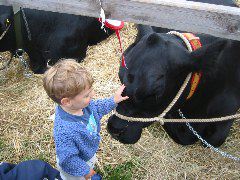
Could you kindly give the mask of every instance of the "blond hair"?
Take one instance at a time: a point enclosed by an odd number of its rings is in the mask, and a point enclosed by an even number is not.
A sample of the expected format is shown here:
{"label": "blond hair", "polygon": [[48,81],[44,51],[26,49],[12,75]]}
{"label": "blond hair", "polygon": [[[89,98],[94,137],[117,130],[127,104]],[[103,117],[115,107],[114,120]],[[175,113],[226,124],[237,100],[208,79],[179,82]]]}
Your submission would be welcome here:
{"label": "blond hair", "polygon": [[61,104],[61,99],[64,98],[73,98],[87,88],[91,88],[91,87],[93,83],[93,79],[89,72],[73,59],[61,59],[61,60],[49,69],[44,73],[43,84],[45,90],[50,98],[55,102],[59,104]]}

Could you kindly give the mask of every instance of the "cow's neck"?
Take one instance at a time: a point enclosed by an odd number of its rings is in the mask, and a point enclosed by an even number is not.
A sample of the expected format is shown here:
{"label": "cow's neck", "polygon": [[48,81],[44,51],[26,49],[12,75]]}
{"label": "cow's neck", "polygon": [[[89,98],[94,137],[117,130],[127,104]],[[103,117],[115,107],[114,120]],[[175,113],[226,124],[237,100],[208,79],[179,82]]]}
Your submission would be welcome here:
{"label": "cow's neck", "polygon": [[206,80],[208,78],[206,78],[199,83],[199,86],[195,93],[191,98],[187,100],[179,106],[186,114],[192,118],[197,117],[205,117],[207,110],[208,105],[212,98],[216,95],[219,90],[220,92],[222,88],[220,84],[216,79],[212,79]]}
{"label": "cow's neck", "polygon": [[[191,82],[195,80],[197,81],[197,86],[194,86],[194,83],[190,83],[189,84],[185,90],[185,93],[186,99],[181,102],[178,103],[177,108],[173,109],[170,113],[175,114],[176,117],[176,115],[175,111],[179,108],[183,109],[188,115],[194,117],[194,116],[201,117],[201,115],[205,115],[207,111],[206,109],[208,104],[210,100],[214,95],[216,90],[220,88],[219,83],[217,83],[217,79],[213,80],[209,78],[204,77],[205,80],[201,80],[201,78],[202,74],[198,74],[193,72],[193,76]],[[195,50],[203,45],[205,45],[212,42],[216,38],[212,36],[205,38],[200,35],[199,35],[201,39],[201,44],[198,40],[189,43],[192,45],[192,49]],[[183,47],[187,48],[187,47],[183,40],[179,37],[175,37],[179,44],[180,43]],[[188,38],[186,39],[193,38],[194,38],[194,35],[186,33],[186,34],[183,33],[181,34]],[[198,77],[200,77],[200,81],[198,81]],[[206,82],[208,81],[215,81],[213,82]],[[194,80],[194,76],[196,77]]]}

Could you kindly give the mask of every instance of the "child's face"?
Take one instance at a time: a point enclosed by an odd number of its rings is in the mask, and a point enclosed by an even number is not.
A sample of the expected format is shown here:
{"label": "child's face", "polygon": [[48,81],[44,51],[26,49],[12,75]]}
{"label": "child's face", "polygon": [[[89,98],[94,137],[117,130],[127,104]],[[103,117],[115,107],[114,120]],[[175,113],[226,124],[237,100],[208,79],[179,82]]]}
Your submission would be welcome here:
{"label": "child's face", "polygon": [[76,96],[75,97],[70,99],[71,107],[71,109],[77,110],[82,109],[88,106],[91,100],[94,95],[94,91],[93,88],[87,88],[84,90]]}

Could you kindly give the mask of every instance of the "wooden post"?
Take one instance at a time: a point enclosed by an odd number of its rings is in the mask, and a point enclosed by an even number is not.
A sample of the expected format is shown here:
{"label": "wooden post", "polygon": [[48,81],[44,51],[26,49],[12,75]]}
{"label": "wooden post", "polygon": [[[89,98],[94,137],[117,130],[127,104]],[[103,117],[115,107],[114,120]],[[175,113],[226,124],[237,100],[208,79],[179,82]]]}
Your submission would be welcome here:
{"label": "wooden post", "polygon": [[[162,27],[172,29],[198,33],[204,33],[220,37],[238,40],[240,40],[240,9],[236,7],[232,7],[195,2],[180,0],[173,0],[169,1],[165,0],[101,0],[103,7],[107,16],[107,18],[121,20],[134,23],[143,24]],[[99,0],[4,0],[5,4],[10,5],[14,5],[34,9],[57,12],[88,16],[95,17],[99,17],[100,9]]]}

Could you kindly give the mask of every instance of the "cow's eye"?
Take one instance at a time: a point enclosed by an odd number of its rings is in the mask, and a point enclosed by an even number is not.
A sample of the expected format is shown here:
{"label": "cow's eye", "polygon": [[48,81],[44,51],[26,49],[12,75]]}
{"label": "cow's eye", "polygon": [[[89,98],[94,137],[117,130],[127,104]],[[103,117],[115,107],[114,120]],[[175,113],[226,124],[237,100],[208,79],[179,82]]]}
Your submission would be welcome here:
{"label": "cow's eye", "polygon": [[129,83],[132,83],[134,80],[134,76],[132,74],[128,74],[127,78]]}

